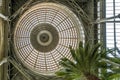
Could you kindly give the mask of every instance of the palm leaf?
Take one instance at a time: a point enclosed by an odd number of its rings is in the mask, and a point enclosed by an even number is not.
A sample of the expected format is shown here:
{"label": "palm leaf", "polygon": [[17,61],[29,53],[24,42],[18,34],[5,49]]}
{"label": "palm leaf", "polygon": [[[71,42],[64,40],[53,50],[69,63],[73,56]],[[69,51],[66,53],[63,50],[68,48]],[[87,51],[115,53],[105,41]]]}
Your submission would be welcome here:
{"label": "palm leaf", "polygon": [[72,56],[72,57],[76,62],[77,60],[77,56],[74,49],[72,49],[72,46],[69,46],[70,52]]}
{"label": "palm leaf", "polygon": [[94,45],[90,53],[90,56],[91,60],[89,61],[94,62],[95,62],[96,59],[97,61],[97,57],[101,54],[98,54],[99,48],[99,47],[102,45],[98,43],[97,45],[96,43],[95,47]]}
{"label": "palm leaf", "polygon": [[108,78],[110,80],[119,80],[120,78],[120,73],[116,74],[115,73],[111,74]]}
{"label": "palm leaf", "polygon": [[59,64],[68,69],[75,71],[77,71],[77,67],[76,66],[73,62],[66,58],[67,60],[65,62],[63,58],[62,61],[59,62]]}
{"label": "palm leaf", "polygon": [[82,47],[83,49],[83,42],[81,40],[79,43],[79,47]]}
{"label": "palm leaf", "polygon": [[106,57],[106,59],[110,61],[115,63],[120,64],[120,58],[112,57]]}

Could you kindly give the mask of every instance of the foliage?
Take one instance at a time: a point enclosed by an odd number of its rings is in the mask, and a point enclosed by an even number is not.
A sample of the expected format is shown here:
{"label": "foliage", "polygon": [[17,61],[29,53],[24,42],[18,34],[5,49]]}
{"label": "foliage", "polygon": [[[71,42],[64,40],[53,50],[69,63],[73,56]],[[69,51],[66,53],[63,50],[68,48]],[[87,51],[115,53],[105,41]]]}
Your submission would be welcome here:
{"label": "foliage", "polygon": [[[88,42],[83,45],[82,41],[81,43],[80,41],[79,46],[77,49],[73,49],[71,46],[69,47],[73,60],[71,60],[65,57],[61,59],[60,64],[60,65],[64,67],[64,68],[60,70],[57,72],[55,73],[59,76],[60,76],[64,77],[67,80],[101,80],[98,77],[98,69],[104,66],[104,65],[104,63],[106,67],[106,64],[101,61],[100,60],[105,57],[105,55],[106,51],[104,50],[100,50],[100,47],[103,45],[100,43],[98,43],[94,45],[91,44],[89,40]],[[85,78],[83,79],[80,78]],[[101,66],[102,64],[103,66]]]}
{"label": "foliage", "polygon": [[60,64],[62,67],[63,65],[63,69],[62,69],[55,73],[59,76],[60,76],[64,77],[67,80],[120,80],[120,51],[117,47],[117,49],[106,49],[102,48],[102,44],[100,43],[96,43],[98,44],[93,45],[89,42],[88,42],[83,45],[82,41],[81,43],[80,41],[79,46],[77,49],[73,49],[72,46],[69,47],[73,60],[71,60],[65,57],[61,59]]}
{"label": "foliage", "polygon": [[[107,63],[107,67],[106,67],[107,71],[106,72],[102,73],[103,76],[102,77],[104,80],[120,80],[120,52],[118,51],[118,48],[117,49],[110,49],[107,54],[108,56],[106,56],[106,58],[102,59],[103,62]],[[117,50],[117,51],[116,50]],[[118,52],[117,51],[118,51]]]}

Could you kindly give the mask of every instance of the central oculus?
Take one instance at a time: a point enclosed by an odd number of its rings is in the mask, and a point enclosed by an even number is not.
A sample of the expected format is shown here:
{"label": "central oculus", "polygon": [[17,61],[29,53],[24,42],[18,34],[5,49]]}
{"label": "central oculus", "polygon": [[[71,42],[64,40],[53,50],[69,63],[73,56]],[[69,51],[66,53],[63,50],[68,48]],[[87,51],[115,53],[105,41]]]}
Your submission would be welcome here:
{"label": "central oculus", "polygon": [[50,45],[53,39],[53,37],[51,33],[52,32],[50,32],[47,30],[42,30],[44,31],[40,31],[37,36],[37,40],[39,44],[43,46],[47,46]]}
{"label": "central oculus", "polygon": [[57,45],[59,41],[59,37],[58,32],[56,29],[56,27],[55,29],[52,25],[44,23],[43,23],[41,24],[40,24],[33,28],[30,35],[30,41],[33,47],[37,50],[41,52],[48,52],[53,50]]}

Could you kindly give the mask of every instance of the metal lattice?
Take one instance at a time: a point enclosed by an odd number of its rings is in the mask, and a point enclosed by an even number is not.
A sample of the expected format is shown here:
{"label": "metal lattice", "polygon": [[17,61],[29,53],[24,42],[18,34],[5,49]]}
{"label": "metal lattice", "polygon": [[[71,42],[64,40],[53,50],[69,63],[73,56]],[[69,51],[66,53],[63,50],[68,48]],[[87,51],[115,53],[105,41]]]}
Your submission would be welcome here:
{"label": "metal lattice", "polygon": [[59,64],[59,62],[62,57],[66,57],[70,59],[71,59],[71,57],[68,46],[71,45],[74,47],[72,48],[76,48],[80,40],[82,40],[82,36],[81,34],[82,28],[81,24],[79,20],[71,10],[67,7],[63,5],[54,3],[40,3],[31,7],[21,16],[16,25],[15,31],[14,34],[14,43],[16,54],[17,56],[24,65],[28,68],[36,73],[43,74],[51,74],[60,69],[61,67]]}

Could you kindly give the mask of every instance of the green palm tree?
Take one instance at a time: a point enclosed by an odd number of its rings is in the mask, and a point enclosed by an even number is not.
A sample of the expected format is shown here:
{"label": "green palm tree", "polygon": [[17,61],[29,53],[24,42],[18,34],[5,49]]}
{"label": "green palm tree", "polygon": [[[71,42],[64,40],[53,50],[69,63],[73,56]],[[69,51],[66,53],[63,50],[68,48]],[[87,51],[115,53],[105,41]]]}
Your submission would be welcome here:
{"label": "green palm tree", "polygon": [[103,64],[100,60],[105,56],[106,51],[104,50],[100,50],[101,45],[102,47],[101,43],[98,43],[94,45],[91,44],[89,40],[88,42],[83,45],[82,41],[81,43],[80,41],[79,46],[77,49],[73,49],[70,45],[69,49],[70,47],[70,50],[73,60],[71,60],[67,58],[66,57],[61,59],[60,64],[63,68],[64,69],[62,69],[55,73],[59,76],[62,76],[63,77],[67,80],[100,80],[99,76],[98,75],[98,69],[101,68],[102,63]]}

